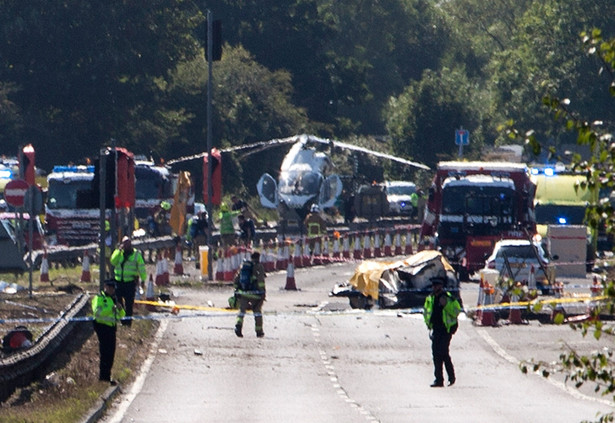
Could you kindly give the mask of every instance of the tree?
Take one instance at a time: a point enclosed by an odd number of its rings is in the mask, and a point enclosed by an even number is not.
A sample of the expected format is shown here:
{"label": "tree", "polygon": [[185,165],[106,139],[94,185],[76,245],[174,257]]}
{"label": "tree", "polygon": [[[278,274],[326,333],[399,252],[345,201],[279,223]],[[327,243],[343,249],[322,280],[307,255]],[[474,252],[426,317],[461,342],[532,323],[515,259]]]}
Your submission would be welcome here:
{"label": "tree", "polygon": [[67,0],[36,0],[25,2],[9,0],[0,3],[0,13],[3,30],[0,34],[0,42],[4,47],[0,62],[0,80],[13,83],[16,88],[8,97],[21,109],[23,125],[19,134],[21,140],[35,143],[41,163],[48,165],[81,159],[85,156],[97,154],[99,148],[113,138],[123,145],[136,149],[144,139],[157,141],[173,134],[184,118],[175,119],[173,110],[165,110],[165,85],[168,74],[181,60],[193,57],[199,48],[192,36],[192,29],[204,18],[183,0],[154,0],[146,2],[128,2],[117,0],[98,2]]}
{"label": "tree", "polygon": [[[589,145],[593,154],[587,161],[578,156],[574,157],[574,169],[586,175],[587,181],[582,184],[595,193],[605,188],[611,190],[615,185],[615,144],[613,138],[615,122],[598,120],[591,121],[577,111],[569,99],[545,95],[543,102],[553,114],[557,123],[567,130],[576,134],[578,144]],[[541,362],[522,364],[521,368],[525,373],[531,368],[535,371],[541,371],[546,378],[554,371],[567,371],[566,380],[574,383],[577,389],[586,383],[593,383],[595,391],[615,398],[615,362],[612,349],[598,351],[586,356],[573,350],[561,355],[557,365]],[[600,30],[595,29],[590,33],[581,33],[586,52],[591,56],[596,58],[601,67],[601,71],[609,76],[608,91],[612,100],[615,96],[615,38],[604,40]],[[573,329],[579,329],[584,336],[591,332],[596,339],[606,336],[615,337],[614,327],[601,320],[602,315],[614,316],[615,308],[615,284],[612,279],[606,283],[603,294],[605,299],[596,303],[589,321],[571,325]],[[606,222],[609,232],[615,230],[615,211],[608,201],[594,203],[588,208],[587,215],[588,224],[595,229],[599,223]],[[521,138],[537,152],[542,146],[534,131],[521,132],[511,124],[505,131],[511,138]],[[600,416],[600,422],[615,422],[615,412]]]}

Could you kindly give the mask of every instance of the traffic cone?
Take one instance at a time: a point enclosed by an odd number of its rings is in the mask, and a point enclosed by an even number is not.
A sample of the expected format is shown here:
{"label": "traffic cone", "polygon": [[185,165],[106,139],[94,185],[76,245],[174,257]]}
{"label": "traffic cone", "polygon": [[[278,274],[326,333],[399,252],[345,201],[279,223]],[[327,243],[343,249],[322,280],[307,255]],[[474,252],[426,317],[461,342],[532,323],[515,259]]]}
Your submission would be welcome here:
{"label": "traffic cone", "polygon": [[370,235],[367,231],[364,236],[363,243],[363,257],[364,259],[368,259],[372,257],[371,244],[371,239]]}
{"label": "traffic cone", "polygon": [[334,237],[333,246],[332,259],[336,260],[334,261],[339,261],[341,256],[340,250],[340,246],[339,237],[337,236]]}
{"label": "traffic cone", "polygon": [[486,306],[493,304],[493,297],[495,293],[494,287],[486,281],[481,281],[481,289],[483,293],[482,298],[482,304],[478,304],[484,307],[481,309],[479,323],[483,326],[496,326],[495,314],[494,310],[484,308]]}
{"label": "traffic cone", "polygon": [[292,258],[292,257],[288,261],[287,270],[287,274],[286,281],[285,290],[297,290],[294,273],[294,264]]}
{"label": "traffic cone", "polygon": [[388,229],[385,233],[384,242],[384,256],[391,257],[393,254],[391,242],[391,237],[389,232]]}
{"label": "traffic cone", "polygon": [[381,245],[380,238],[380,234],[377,230],[374,235],[374,257],[378,258],[383,256],[382,255]]}
{"label": "traffic cone", "polygon": [[84,253],[82,261],[82,271],[80,279],[81,282],[91,282],[90,260],[88,250],[85,250]]}
{"label": "traffic cone", "polygon": [[319,265],[323,264],[322,260],[321,249],[320,239],[316,239],[314,246],[314,249],[312,259],[312,263],[315,265]]}
{"label": "traffic cone", "polygon": [[225,261],[224,252],[221,248],[220,250],[219,248],[217,256],[216,265],[215,280],[220,281],[224,280],[224,271]]}
{"label": "traffic cone", "polygon": [[303,240],[303,248],[302,259],[303,265],[304,267],[308,267],[312,265],[311,258],[311,256],[308,239],[304,237]]}
{"label": "traffic cone", "polygon": [[184,271],[183,266],[183,262],[181,245],[178,243],[176,247],[174,265],[174,274],[177,275],[183,275]]}
{"label": "traffic cone", "polygon": [[413,254],[412,243],[412,236],[410,230],[408,230],[406,235],[404,253],[406,255],[411,255]]}
{"label": "traffic cone", "polygon": [[[513,324],[524,324],[521,314],[521,310],[520,306],[511,304],[509,311],[508,323]],[[514,289],[511,291],[510,300],[511,303],[515,303],[519,301],[520,296],[518,292],[521,290],[521,283],[517,282]]]}
{"label": "traffic cone", "polygon": [[169,250],[165,250],[163,257],[162,264],[162,271],[163,277],[162,284],[165,285],[170,284],[170,279],[169,264],[168,266],[169,260],[169,254],[170,254]]}
{"label": "traffic cone", "polygon": [[349,236],[345,235],[343,236],[342,245],[342,256],[345,260],[350,258],[350,247]]}
{"label": "traffic cone", "polygon": [[593,297],[600,296],[602,293],[603,287],[601,282],[599,281],[598,276],[594,275],[592,285],[590,289],[591,291],[591,296]]}
{"label": "traffic cone", "polygon": [[44,252],[40,267],[40,282],[48,282],[50,281],[49,276],[49,266],[47,254],[47,250],[45,249],[44,248]]}
{"label": "traffic cone", "polygon": [[[147,284],[146,295],[146,301],[154,301],[156,300],[155,295],[153,279],[151,273]],[[151,311],[155,311],[155,306],[151,305],[147,305],[146,308],[147,309]]]}
{"label": "traffic cone", "polygon": [[326,235],[323,239],[322,256],[322,261],[321,259],[322,264],[327,264],[331,263],[331,260],[329,250],[329,241]]}
{"label": "traffic cone", "polygon": [[401,239],[401,235],[399,231],[396,231],[395,236],[395,242],[394,255],[397,256],[402,255]]}
{"label": "traffic cone", "polygon": [[302,268],[303,266],[303,262],[301,254],[301,245],[299,240],[299,243],[294,243],[292,248],[291,255],[293,262],[295,268]]}
{"label": "traffic cone", "polygon": [[224,253],[225,257],[224,264],[225,264],[224,268],[223,279],[225,281],[229,281],[233,280],[233,276],[234,276],[232,268],[232,257],[230,248],[227,248]]}
{"label": "traffic cone", "polygon": [[155,285],[160,286],[165,284],[164,267],[163,261],[165,260],[163,256],[162,255],[158,255],[157,257],[156,266]]}
{"label": "traffic cone", "polygon": [[353,258],[356,260],[361,260],[363,256],[362,255],[361,243],[360,238],[360,234],[356,233],[354,238],[353,251]]}

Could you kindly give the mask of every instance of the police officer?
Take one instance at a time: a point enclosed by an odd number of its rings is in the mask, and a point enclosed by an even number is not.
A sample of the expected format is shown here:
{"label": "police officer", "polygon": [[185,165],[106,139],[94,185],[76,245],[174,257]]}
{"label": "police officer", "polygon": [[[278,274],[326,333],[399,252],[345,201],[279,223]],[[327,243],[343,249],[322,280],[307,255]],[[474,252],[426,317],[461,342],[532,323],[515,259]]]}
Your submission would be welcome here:
{"label": "police officer", "polygon": [[445,276],[438,276],[430,279],[432,286],[432,292],[426,299],[424,305],[424,321],[431,332],[430,337],[432,341],[432,353],[435,379],[431,387],[444,387],[443,368],[443,364],[446,370],[450,386],[454,384],[456,380],[454,368],[449,351],[450,341],[458,326],[457,317],[460,312],[461,308],[459,301],[448,292],[444,290]]}
{"label": "police officer", "polygon": [[141,252],[132,247],[131,240],[128,236],[124,236],[120,245],[112,254],[110,261],[114,268],[115,280],[117,283],[117,294],[118,298],[123,304],[126,311],[126,316],[130,319],[122,319],[122,325],[131,326],[133,313],[133,307],[135,295],[139,280],[146,281],[147,277],[145,263]]}
{"label": "police officer", "polygon": [[93,322],[94,328],[99,341],[99,353],[100,357],[99,372],[99,380],[111,383],[113,385],[117,384],[111,378],[111,370],[113,365],[116,346],[116,332],[117,322],[125,316],[125,310],[115,296],[116,282],[111,279],[105,282],[103,290],[92,299]]}

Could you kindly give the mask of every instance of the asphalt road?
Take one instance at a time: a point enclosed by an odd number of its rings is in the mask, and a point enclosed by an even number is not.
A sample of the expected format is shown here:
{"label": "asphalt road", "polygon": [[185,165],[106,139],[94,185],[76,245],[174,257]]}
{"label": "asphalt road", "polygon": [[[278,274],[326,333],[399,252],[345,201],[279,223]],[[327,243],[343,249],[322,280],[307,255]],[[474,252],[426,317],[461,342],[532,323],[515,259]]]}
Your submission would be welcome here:
{"label": "asphalt road", "polygon": [[[125,388],[103,422],[296,422],[343,423],[388,422],[570,422],[595,419],[596,412],[614,411],[613,405],[586,388],[580,392],[563,384],[563,375],[555,375],[547,379],[535,374],[524,375],[519,369],[519,361],[532,359],[556,361],[565,343],[581,352],[595,350],[607,342],[582,337],[567,326],[544,325],[532,320],[526,325],[504,325],[497,327],[480,327],[463,318],[451,346],[451,354],[457,370],[457,382],[453,387],[429,388],[433,378],[430,343],[422,315],[390,310],[359,311],[350,309],[345,298],[328,298],[328,293],[335,283],[347,280],[355,268],[354,263],[295,270],[297,291],[285,290],[286,272],[271,274],[267,279],[268,292],[265,307],[264,338],[255,338],[252,315],[246,317],[243,339],[233,334],[235,318],[232,313],[181,311],[179,318],[163,320],[159,339],[151,347],[153,352],[133,386]],[[175,301],[180,304],[225,306],[231,288],[209,287],[200,291],[174,287]],[[476,304],[477,283],[462,284],[462,296],[467,307]]]}

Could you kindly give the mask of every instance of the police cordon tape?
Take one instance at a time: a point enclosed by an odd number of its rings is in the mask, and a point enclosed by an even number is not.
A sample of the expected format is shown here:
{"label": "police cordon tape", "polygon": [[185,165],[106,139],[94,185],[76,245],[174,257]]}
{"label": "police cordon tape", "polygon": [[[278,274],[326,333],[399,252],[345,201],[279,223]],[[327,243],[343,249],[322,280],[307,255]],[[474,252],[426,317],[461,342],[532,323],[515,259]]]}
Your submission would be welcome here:
{"label": "police cordon tape", "polygon": [[[155,320],[212,317],[222,317],[233,316],[237,314],[237,309],[203,306],[173,304],[154,301],[140,300],[135,300],[135,304],[165,308],[169,308],[172,313],[166,314],[160,313],[127,317],[126,320]],[[546,306],[577,302],[585,304],[602,302],[611,298],[607,296],[592,297],[562,298],[502,303],[472,307],[464,307],[463,312],[467,314],[479,310],[508,310],[515,307],[524,308],[541,305]],[[373,313],[373,310],[356,309],[348,310],[325,311],[321,309],[301,312],[288,312],[282,313],[275,311],[268,312],[264,310],[263,315],[287,316],[300,315],[315,315],[332,316],[347,315],[355,313]],[[94,320],[92,316],[84,316],[82,317],[74,317],[69,319],[61,318],[2,319],[0,319],[0,325],[6,324],[43,323],[53,323],[58,321],[87,322]],[[382,309],[395,315],[402,314],[423,314],[423,307],[412,307],[414,308]],[[178,314],[180,310],[201,311],[208,311],[211,313]]]}

